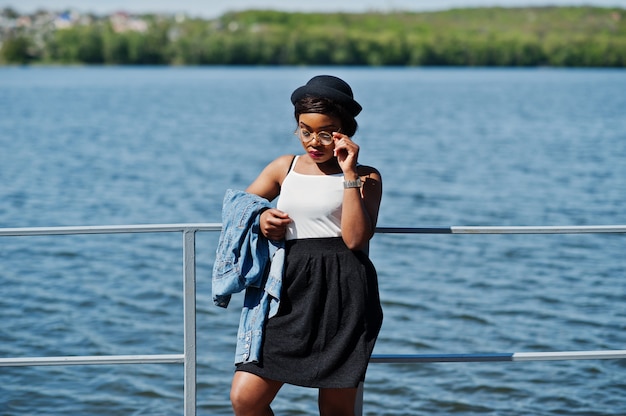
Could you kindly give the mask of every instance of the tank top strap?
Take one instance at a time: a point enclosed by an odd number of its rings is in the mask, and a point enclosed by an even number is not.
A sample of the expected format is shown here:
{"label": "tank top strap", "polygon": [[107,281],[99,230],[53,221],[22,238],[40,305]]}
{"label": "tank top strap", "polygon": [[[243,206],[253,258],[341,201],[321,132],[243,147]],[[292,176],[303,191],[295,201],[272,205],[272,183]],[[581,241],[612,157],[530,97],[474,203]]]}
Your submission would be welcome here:
{"label": "tank top strap", "polygon": [[[294,155],[291,162],[286,174],[284,178],[283,177],[283,182],[291,172],[292,172],[298,158],[298,156],[296,155]],[[282,192],[282,183],[279,188],[279,196]]]}
{"label": "tank top strap", "polygon": [[288,174],[293,170],[295,165],[298,158],[298,155],[294,155],[289,168],[287,174]]}

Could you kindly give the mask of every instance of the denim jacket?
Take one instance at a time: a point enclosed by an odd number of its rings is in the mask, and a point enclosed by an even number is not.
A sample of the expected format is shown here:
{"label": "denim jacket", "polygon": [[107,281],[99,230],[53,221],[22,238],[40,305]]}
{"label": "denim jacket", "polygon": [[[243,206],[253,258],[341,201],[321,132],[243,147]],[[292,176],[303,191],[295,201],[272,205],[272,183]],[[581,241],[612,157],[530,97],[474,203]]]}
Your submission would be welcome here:
{"label": "denim jacket", "polygon": [[261,351],[264,325],[267,319],[275,315],[278,310],[284,262],[284,241],[273,241],[264,237],[260,231],[260,214],[266,209],[271,207],[270,202],[259,196],[241,191],[228,189],[224,197],[222,215],[222,230],[219,239],[213,271],[212,284],[213,300],[216,305],[227,308],[232,294],[246,290],[238,331],[235,364],[259,361]]}

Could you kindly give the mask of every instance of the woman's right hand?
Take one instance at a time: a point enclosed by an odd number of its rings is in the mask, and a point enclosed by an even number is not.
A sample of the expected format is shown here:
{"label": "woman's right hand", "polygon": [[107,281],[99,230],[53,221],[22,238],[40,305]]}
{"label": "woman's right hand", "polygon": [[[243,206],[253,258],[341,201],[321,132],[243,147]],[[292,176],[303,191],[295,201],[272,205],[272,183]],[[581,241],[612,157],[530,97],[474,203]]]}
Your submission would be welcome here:
{"label": "woman's right hand", "polygon": [[284,239],[287,227],[287,225],[292,222],[287,213],[274,208],[269,208],[262,213],[260,217],[260,228],[263,235],[267,238],[275,241]]}

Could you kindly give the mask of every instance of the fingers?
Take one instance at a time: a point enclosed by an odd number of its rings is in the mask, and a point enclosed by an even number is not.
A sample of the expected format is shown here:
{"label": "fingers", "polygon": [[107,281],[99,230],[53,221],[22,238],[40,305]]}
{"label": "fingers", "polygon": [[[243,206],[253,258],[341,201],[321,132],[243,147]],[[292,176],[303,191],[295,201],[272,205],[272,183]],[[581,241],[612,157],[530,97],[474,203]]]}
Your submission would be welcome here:
{"label": "fingers", "polygon": [[335,150],[341,150],[345,149],[349,154],[358,154],[359,147],[350,137],[340,133],[336,132],[333,133],[333,137],[335,145]]}
{"label": "fingers", "polygon": [[334,154],[338,161],[342,170],[346,171],[346,169],[354,169],[356,166],[359,150],[359,146],[353,142],[351,138],[343,134],[335,132],[333,135],[335,145],[334,150]]}
{"label": "fingers", "polygon": [[277,209],[271,208],[265,211],[261,214],[260,223],[261,231],[266,238],[273,240],[280,240],[284,238],[286,232],[287,226],[291,221],[287,213],[285,213]]}
{"label": "fingers", "polygon": [[265,211],[266,212],[270,215],[275,218],[282,219],[289,219],[289,218],[288,214],[284,212],[274,208],[271,208]]}

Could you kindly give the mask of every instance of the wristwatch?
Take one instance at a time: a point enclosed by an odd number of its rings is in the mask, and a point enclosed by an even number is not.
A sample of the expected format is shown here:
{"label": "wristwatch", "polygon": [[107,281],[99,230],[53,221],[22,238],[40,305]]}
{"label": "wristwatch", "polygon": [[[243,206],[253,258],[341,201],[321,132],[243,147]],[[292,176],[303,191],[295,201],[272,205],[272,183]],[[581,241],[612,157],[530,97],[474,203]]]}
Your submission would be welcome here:
{"label": "wristwatch", "polygon": [[344,185],[344,189],[353,188],[359,188],[362,186],[362,182],[360,178],[355,179],[357,180],[344,180],[343,185]]}

